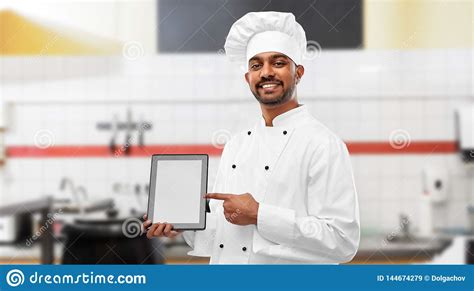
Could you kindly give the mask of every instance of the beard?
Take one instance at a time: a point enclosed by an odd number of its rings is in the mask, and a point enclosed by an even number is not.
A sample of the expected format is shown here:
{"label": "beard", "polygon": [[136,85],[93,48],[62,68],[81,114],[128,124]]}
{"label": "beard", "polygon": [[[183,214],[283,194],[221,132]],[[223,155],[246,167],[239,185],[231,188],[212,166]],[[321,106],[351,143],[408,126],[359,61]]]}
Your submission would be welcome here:
{"label": "beard", "polygon": [[254,96],[259,103],[264,105],[273,106],[283,104],[292,99],[296,86],[296,84],[293,84],[287,88],[282,94],[275,97],[271,99],[267,99],[263,97],[258,93],[258,89],[252,90],[251,91]]}

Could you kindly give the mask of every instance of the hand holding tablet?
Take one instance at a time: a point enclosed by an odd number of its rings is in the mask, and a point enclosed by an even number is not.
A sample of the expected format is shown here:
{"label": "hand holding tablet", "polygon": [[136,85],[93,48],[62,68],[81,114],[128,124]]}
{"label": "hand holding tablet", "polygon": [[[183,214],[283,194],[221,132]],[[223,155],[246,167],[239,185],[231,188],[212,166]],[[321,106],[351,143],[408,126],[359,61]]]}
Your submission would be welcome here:
{"label": "hand holding tablet", "polygon": [[164,236],[169,238],[173,238],[177,236],[181,233],[182,233],[182,230],[173,230],[173,226],[172,224],[164,223],[156,223],[152,225],[152,223],[150,219],[149,221],[146,213],[143,217],[145,221],[143,224],[144,229],[145,229],[147,234],[147,238],[151,239],[155,236],[160,237]]}
{"label": "hand holding tablet", "polygon": [[148,208],[147,214],[143,219],[150,219],[144,225],[145,229],[153,224],[152,228],[148,231],[148,237],[164,235],[167,236],[174,236],[178,234],[177,230],[201,230],[205,229],[206,207],[206,200],[204,197],[207,191],[208,155],[152,155]]}

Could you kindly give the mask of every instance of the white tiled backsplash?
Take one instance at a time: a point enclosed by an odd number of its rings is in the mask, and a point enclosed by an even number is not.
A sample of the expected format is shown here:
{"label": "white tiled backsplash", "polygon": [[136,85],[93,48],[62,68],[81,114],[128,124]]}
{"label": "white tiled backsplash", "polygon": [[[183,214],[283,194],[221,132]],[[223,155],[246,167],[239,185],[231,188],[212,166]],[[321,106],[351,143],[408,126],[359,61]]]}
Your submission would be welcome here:
{"label": "white tiled backsplash", "polygon": [[[238,131],[252,125],[260,114],[258,105],[249,91],[240,68],[228,63],[224,56],[195,54],[171,55],[144,57],[133,62],[119,57],[25,57],[0,58],[1,98],[10,105],[5,140],[7,146],[34,145],[35,135],[42,130],[48,130],[55,145],[109,145],[112,132],[97,130],[97,122],[112,121],[114,116],[125,122],[128,108],[132,111],[134,121],[152,121],[153,129],[145,134],[145,144],[211,144],[214,134],[220,130]],[[473,102],[472,85],[471,50],[435,50],[430,51],[323,51],[320,56],[305,65],[306,72],[298,89],[300,102],[307,104],[314,115],[346,141],[367,141],[388,142],[391,133],[399,128],[408,132],[411,141],[455,141],[454,108]],[[404,212],[412,217],[416,228],[418,208],[417,202],[422,193],[421,170],[428,165],[446,167],[450,174],[450,198],[447,204],[435,214],[435,223],[439,226],[461,227],[467,225],[466,203],[474,200],[473,181],[456,154],[411,154],[407,155],[352,155],[354,173],[359,196],[363,228],[391,230],[397,227],[399,213]],[[59,185],[61,177],[69,177],[78,185],[84,185],[92,197],[111,197],[113,183],[145,184],[149,181],[149,158],[112,158],[10,158],[0,172],[0,198],[4,201],[33,198],[45,194],[60,194]],[[210,190],[219,160],[213,156],[210,161]],[[117,139],[118,144],[125,142],[125,135],[122,131]]]}

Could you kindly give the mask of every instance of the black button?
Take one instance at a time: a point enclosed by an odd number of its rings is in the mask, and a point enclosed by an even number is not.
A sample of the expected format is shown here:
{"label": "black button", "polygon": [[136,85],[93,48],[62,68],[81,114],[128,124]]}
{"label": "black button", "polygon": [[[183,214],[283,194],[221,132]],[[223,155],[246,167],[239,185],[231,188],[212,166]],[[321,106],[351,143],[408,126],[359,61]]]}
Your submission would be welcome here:
{"label": "black button", "polygon": [[283,134],[286,135],[287,133],[286,129],[284,132],[283,130]]}
{"label": "black button", "polygon": [[242,250],[243,251],[245,252],[247,249],[246,247],[243,247]]}
{"label": "black button", "polygon": [[269,170],[269,166],[265,166],[265,170]]}
{"label": "black button", "polygon": [[235,163],[234,165],[233,163],[232,168],[235,169],[236,167]]}
{"label": "black button", "polygon": [[220,244],[219,247],[222,248],[225,246],[222,244]]}
{"label": "black button", "polygon": [[248,135],[251,135],[251,131],[248,131]]}

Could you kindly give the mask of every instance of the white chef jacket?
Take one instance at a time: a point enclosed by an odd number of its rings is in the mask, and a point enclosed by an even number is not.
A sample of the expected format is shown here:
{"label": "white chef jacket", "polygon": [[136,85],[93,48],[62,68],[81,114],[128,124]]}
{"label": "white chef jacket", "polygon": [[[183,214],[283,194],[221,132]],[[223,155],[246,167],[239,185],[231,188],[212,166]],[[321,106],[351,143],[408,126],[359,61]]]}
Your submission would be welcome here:
{"label": "white chef jacket", "polygon": [[202,231],[184,231],[184,238],[193,249],[189,255],[210,257],[210,264],[243,264],[340,263],[350,261],[356,253],[360,237],[359,208],[348,151],[343,141],[313,117],[308,111],[305,105],[300,106],[275,117],[273,121],[273,127],[267,127],[263,118],[252,128],[238,134],[227,143],[223,151],[214,187],[212,192],[238,194],[251,193],[259,204],[257,225],[240,226],[232,224],[225,219],[222,205],[223,201],[210,200],[211,213],[207,213],[206,229]]}

